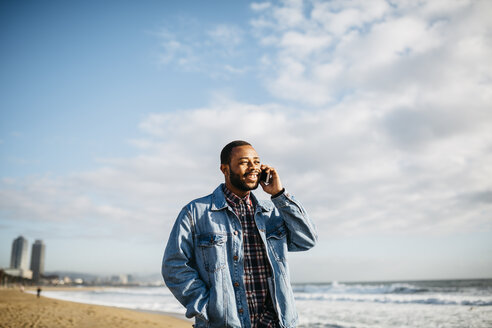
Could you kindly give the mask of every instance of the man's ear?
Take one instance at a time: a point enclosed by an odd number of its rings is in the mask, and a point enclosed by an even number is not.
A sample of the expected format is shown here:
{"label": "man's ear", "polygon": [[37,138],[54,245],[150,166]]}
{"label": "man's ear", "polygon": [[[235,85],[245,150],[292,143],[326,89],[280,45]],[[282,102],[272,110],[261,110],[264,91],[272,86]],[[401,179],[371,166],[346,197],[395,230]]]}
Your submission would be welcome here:
{"label": "man's ear", "polygon": [[229,171],[228,168],[228,164],[221,164],[220,167],[220,169],[224,175],[224,176],[228,176]]}

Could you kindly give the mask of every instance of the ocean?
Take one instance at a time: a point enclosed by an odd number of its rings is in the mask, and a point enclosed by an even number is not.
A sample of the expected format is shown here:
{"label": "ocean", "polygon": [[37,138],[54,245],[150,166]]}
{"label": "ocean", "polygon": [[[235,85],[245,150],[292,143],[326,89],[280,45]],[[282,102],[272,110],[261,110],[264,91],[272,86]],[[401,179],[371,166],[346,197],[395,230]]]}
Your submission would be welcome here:
{"label": "ocean", "polygon": [[[299,328],[346,328],[350,327],[365,328],[414,327],[449,327],[464,328],[468,327],[485,328],[492,328],[492,279],[482,279],[480,280],[456,280],[342,283],[334,282],[323,284],[294,284],[293,286],[299,317]],[[175,299],[166,287],[121,287],[74,291],[43,291],[42,296],[84,303],[119,307],[147,311],[155,311],[169,313],[184,317],[184,309]]]}

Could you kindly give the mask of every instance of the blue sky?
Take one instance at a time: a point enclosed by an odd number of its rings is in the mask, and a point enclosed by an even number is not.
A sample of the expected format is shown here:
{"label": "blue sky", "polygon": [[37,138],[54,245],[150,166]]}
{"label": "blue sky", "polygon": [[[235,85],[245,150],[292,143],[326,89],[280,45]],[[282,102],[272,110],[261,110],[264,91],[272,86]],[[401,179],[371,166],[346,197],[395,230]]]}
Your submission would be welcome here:
{"label": "blue sky", "polygon": [[308,253],[291,254],[290,263],[294,281],[472,278],[492,277],[492,129],[491,2],[485,1],[289,1],[273,2],[223,1],[104,1],[3,1],[0,5],[0,241],[0,268],[9,266],[11,243],[18,235],[46,241],[46,271],[69,270],[103,274],[159,272],[162,253],[171,225],[182,206],[192,199],[210,193],[223,179],[218,168],[218,153],[229,140],[244,139],[253,143],[265,163],[276,166],[287,189],[301,200],[319,228],[320,244]]}

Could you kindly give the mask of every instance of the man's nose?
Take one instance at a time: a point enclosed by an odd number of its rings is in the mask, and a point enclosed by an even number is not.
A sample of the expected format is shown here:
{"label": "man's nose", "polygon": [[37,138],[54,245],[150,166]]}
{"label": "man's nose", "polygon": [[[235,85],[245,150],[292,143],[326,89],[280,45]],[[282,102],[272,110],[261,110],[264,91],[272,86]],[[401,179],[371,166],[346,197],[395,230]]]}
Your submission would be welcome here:
{"label": "man's nose", "polygon": [[248,167],[251,169],[259,170],[261,165],[257,163],[250,161]]}

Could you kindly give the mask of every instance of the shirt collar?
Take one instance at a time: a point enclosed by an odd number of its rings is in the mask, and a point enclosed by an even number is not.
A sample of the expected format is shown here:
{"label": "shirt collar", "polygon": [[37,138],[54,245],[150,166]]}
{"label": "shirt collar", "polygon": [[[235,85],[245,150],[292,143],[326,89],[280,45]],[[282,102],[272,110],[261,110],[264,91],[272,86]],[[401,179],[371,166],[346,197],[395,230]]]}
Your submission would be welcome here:
{"label": "shirt collar", "polygon": [[230,203],[232,203],[236,205],[239,205],[242,200],[245,204],[251,204],[251,201],[250,192],[246,193],[248,194],[242,198],[238,196],[228,189],[226,185],[224,183],[223,185],[223,189],[226,200]]}

